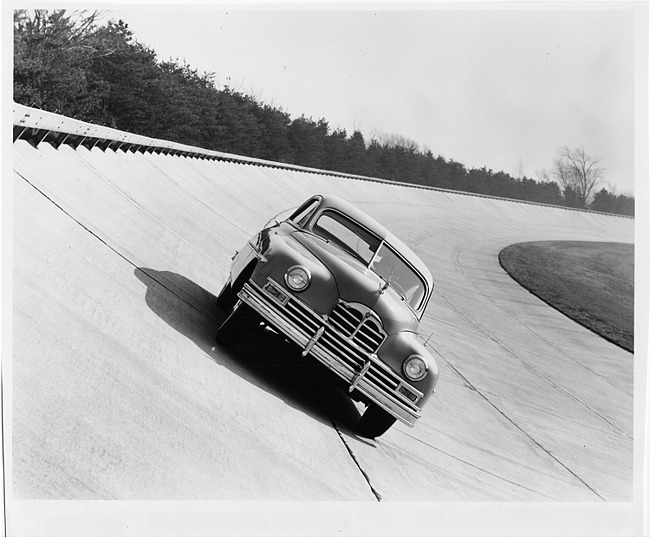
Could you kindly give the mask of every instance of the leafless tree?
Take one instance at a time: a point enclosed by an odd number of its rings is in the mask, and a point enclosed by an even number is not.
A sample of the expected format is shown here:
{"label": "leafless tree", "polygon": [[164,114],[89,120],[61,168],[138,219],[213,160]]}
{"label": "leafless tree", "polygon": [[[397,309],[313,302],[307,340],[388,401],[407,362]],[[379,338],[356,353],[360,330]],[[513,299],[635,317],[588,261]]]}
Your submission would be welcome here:
{"label": "leafless tree", "polygon": [[522,180],[525,174],[525,170],[523,162],[523,159],[520,158],[518,162],[517,171],[517,179]]}
{"label": "leafless tree", "polygon": [[402,135],[394,133],[390,134],[382,133],[378,133],[372,138],[382,145],[387,147],[394,148],[398,147],[414,153],[419,151],[420,147],[418,143],[411,139]]}
{"label": "leafless tree", "polygon": [[559,184],[566,196],[570,191],[575,197],[577,207],[586,207],[587,203],[597,186],[603,181],[605,169],[600,165],[600,160],[587,154],[583,147],[572,149],[563,145],[558,151],[550,172],[544,170],[541,174],[543,179],[553,179]]}

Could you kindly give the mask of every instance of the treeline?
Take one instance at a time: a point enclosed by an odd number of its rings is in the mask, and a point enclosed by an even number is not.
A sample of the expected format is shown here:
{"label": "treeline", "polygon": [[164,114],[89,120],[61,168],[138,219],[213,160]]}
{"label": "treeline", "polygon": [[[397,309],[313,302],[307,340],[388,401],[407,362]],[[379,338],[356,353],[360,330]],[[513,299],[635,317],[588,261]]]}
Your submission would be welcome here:
{"label": "treeline", "polygon": [[635,202],[634,198],[626,195],[612,193],[603,188],[600,191],[596,192],[593,199],[589,205],[589,209],[595,211],[634,216],[634,206]]}
{"label": "treeline", "polygon": [[[14,14],[14,98],[16,102],[130,132],[218,151],[298,165],[436,187],[557,205],[573,205],[555,182],[540,182],[526,177],[514,178],[508,174],[487,169],[467,169],[462,164],[420,149],[417,143],[400,136],[378,136],[366,141],[361,132],[355,131],[350,135],[343,129],[331,127],[325,119],[293,118],[284,110],[264,103],[253,97],[228,87],[218,88],[211,73],[199,73],[188,65],[174,60],[160,61],[152,49],[137,41],[125,22],[112,20],[100,25],[98,13],[36,10],[16,10]],[[594,199],[590,209],[630,215],[634,212],[634,198],[600,192]]]}

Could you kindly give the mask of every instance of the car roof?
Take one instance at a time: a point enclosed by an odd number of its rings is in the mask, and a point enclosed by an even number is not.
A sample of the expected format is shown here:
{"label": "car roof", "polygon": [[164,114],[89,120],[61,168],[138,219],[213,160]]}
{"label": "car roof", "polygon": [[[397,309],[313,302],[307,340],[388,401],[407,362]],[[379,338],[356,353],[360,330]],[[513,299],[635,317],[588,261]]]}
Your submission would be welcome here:
{"label": "car roof", "polygon": [[400,239],[391,232],[384,226],[366,213],[351,203],[335,195],[326,194],[319,196],[322,198],[321,207],[330,207],[338,210],[348,215],[365,227],[372,231],[391,245],[425,278],[431,286],[433,282],[431,272],[417,254]]}

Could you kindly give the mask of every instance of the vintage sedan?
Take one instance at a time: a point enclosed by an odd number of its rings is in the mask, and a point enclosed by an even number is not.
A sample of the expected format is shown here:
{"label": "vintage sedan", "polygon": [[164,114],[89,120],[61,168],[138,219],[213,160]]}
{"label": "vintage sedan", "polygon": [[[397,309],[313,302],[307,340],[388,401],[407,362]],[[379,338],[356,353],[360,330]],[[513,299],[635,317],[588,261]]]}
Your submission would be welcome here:
{"label": "vintage sedan", "polygon": [[418,336],[418,328],[433,289],[432,277],[427,267],[404,243],[369,216],[351,204],[337,197],[317,195],[309,199],[284,220],[275,222],[255,235],[233,258],[229,277],[217,299],[217,305],[229,314],[217,331],[217,342],[230,346],[249,330],[263,323],[298,345],[305,357],[312,357],[324,364],[343,383],[351,398],[367,405],[356,429],[361,436],[372,438],[382,435],[398,420],[412,427],[421,415],[421,409],[435,389],[439,374],[436,362]]}

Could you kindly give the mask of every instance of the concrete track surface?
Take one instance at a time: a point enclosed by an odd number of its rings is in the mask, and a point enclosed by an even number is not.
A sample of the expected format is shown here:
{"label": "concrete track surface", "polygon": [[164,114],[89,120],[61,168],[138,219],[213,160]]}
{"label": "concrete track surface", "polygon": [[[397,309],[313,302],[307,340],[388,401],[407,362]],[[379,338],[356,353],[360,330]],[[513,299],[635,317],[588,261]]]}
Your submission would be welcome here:
{"label": "concrete track surface", "polygon": [[[10,498],[15,500],[318,501],[631,501],[633,481],[633,356],[564,317],[517,285],[499,266],[498,253],[504,247],[521,241],[564,240],[634,242],[634,221],[630,219],[312,173],[182,157],[40,144],[37,149],[20,139],[14,145],[13,345]],[[318,192],[338,194],[370,213],[409,244],[431,268],[437,286],[422,327],[442,370],[439,388],[414,429],[398,424],[375,442],[353,434],[361,410],[326,381],[318,367],[305,360],[272,332],[260,331],[230,352],[214,345],[214,333],[222,315],[213,302],[226,276],[231,254],[274,215]]]}

